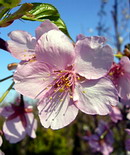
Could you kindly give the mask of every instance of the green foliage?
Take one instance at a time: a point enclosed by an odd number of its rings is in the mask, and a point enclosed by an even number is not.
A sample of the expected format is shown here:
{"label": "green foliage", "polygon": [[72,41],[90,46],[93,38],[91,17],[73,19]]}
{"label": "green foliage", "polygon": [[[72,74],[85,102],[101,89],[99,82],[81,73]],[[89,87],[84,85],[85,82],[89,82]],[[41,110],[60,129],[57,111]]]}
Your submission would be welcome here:
{"label": "green foliage", "polygon": [[22,141],[18,143],[14,144],[9,144],[9,142],[4,139],[4,143],[2,144],[2,148],[1,148],[5,154],[10,154],[27,155],[71,155],[72,150],[73,146],[70,142],[72,140],[70,136],[69,138],[67,134],[66,135],[66,130],[68,133],[68,129],[66,128],[56,131],[54,131],[50,129],[46,129],[40,126],[39,127],[37,131],[37,137],[34,139],[28,137],[28,136]]}
{"label": "green foliage", "polygon": [[1,4],[5,7],[8,8],[13,8],[17,6],[21,1],[22,0],[1,0],[0,3]]}
{"label": "green foliage", "polygon": [[31,141],[30,140],[29,146],[27,151],[28,153],[28,155],[31,155],[32,154],[32,150],[33,150],[33,154],[40,155],[44,154],[45,155],[62,155],[60,154],[65,155],[69,155],[72,149],[72,146],[69,146],[68,143],[67,136],[65,136],[65,129],[57,130],[59,131],[54,131],[50,129],[45,129],[42,127],[38,129],[37,134],[37,138],[35,140]]}
{"label": "green foliage", "polygon": [[[33,5],[29,3],[26,3],[22,5],[17,11],[12,14],[8,15],[5,16],[5,18],[3,18],[0,22],[0,27],[5,27],[10,25],[10,23],[11,25],[13,21],[20,18],[25,14],[26,14],[27,11],[31,10],[31,9]],[[0,14],[0,17],[2,13],[3,17],[5,14],[3,14],[3,12]],[[7,12],[7,10],[4,11]]]}
{"label": "green foliage", "polygon": [[29,11],[28,11],[26,15],[22,16],[22,19],[36,21],[44,21],[46,19],[57,20],[60,16],[58,11],[53,5],[45,3],[31,3],[33,4],[33,8]]}
{"label": "green foliage", "polygon": [[72,40],[72,39],[69,34],[66,26],[64,22],[61,18],[59,18],[55,21],[52,21],[53,23],[57,25],[58,28]]}
{"label": "green foliage", "polygon": [[[4,27],[8,26],[13,23],[14,20],[19,19],[34,21],[38,21],[42,22],[48,19],[52,22],[57,25],[60,30],[64,33],[72,40],[72,39],[69,34],[66,26],[64,22],[60,17],[60,15],[58,11],[53,5],[46,3],[26,3],[22,4],[20,8],[15,12],[13,14],[9,14],[11,8],[16,7],[12,4],[14,4],[14,1],[11,3],[13,1],[5,1],[3,0],[0,4],[1,4],[0,7],[0,27]],[[17,1],[16,6],[19,4],[19,0],[14,0],[16,1]],[[11,5],[10,6],[10,7],[5,4],[11,4]]]}
{"label": "green foliage", "polygon": [[11,9],[7,8],[0,4],[0,19],[2,19],[2,17],[6,15],[10,10]]}
{"label": "green foliage", "polygon": [[33,4],[33,8],[29,11],[25,14],[27,15],[22,16],[22,19],[26,20],[37,21],[43,22],[44,21],[47,19],[52,20],[50,21],[57,25],[60,30],[64,33],[71,39],[70,35],[69,34],[66,26],[62,19],[61,20],[60,15],[58,11],[53,5],[46,3],[31,3]]}
{"label": "green foliage", "polygon": [[[88,144],[88,142],[83,140],[83,136],[86,136],[86,133],[94,133],[97,126],[97,124],[101,119],[102,118],[103,120],[108,122],[111,121],[109,116],[103,116],[105,117],[99,116],[93,116],[85,115],[81,113],[80,112],[76,120],[68,126],[62,129],[58,130],[45,129],[45,128],[40,125],[40,121],[38,125],[37,136],[35,139],[33,139],[27,136],[25,139],[18,143],[14,144],[9,144],[9,142],[5,140],[3,135],[4,142],[1,148],[4,153],[8,155],[8,154],[29,155],[82,155],[101,155],[101,153],[97,152],[94,153],[93,151]],[[115,155],[119,154],[121,155],[125,155],[125,144],[123,139],[128,138],[126,134],[125,132],[124,134],[124,129],[126,128],[125,123],[125,121],[123,126],[119,123],[112,127],[111,130],[113,131],[114,139],[114,150],[111,154],[111,155]],[[2,122],[1,120],[0,124],[4,124]]]}

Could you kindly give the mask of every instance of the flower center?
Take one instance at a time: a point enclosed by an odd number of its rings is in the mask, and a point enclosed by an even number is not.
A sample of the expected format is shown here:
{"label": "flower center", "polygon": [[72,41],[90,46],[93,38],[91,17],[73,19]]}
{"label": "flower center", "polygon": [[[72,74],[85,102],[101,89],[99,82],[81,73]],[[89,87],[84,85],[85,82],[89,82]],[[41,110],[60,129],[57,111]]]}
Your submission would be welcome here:
{"label": "flower center", "polygon": [[26,129],[27,125],[27,121],[25,115],[25,113],[32,113],[33,109],[31,108],[26,108],[19,106],[21,105],[18,106],[14,105],[10,105],[12,106],[12,110],[14,111],[7,119],[8,121],[17,118],[15,117],[19,117],[22,123],[23,127],[25,127]]}
{"label": "flower center", "polygon": [[122,67],[118,64],[117,64],[110,70],[109,75],[115,78],[117,78],[124,75],[124,71]]}
{"label": "flower center", "polygon": [[76,74],[71,71],[60,71],[59,75],[58,73],[57,76],[54,86],[56,92],[57,91],[61,92],[61,93],[69,90],[71,93],[73,90],[76,78]]}

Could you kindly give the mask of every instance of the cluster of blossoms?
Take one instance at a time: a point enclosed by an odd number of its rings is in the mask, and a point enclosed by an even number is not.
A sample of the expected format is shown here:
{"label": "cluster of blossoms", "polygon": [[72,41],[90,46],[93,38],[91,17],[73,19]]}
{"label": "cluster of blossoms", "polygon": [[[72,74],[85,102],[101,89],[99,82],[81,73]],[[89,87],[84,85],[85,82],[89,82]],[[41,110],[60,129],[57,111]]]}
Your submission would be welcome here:
{"label": "cluster of blossoms", "polygon": [[129,139],[130,131],[129,125],[130,115],[130,71],[130,61],[128,57],[124,56],[123,56],[119,62],[117,63],[114,62],[110,70],[107,75],[107,76],[113,83],[116,88],[118,93],[118,97],[120,101],[117,106],[113,106],[111,109],[109,114],[111,119],[111,122],[107,122],[100,121],[99,124],[98,128],[95,131],[95,133],[90,133],[85,135],[83,139],[87,141],[94,152],[100,152],[104,155],[108,155],[112,152],[113,152],[113,145],[114,140],[111,129],[116,128],[119,130],[121,130],[119,127],[120,123],[121,123],[125,124],[124,128],[123,125],[121,126],[124,130],[124,133],[122,139],[124,142],[123,147],[125,146],[126,151],[130,152],[130,137]]}
{"label": "cluster of blossoms", "polygon": [[82,35],[78,35],[76,43],[72,43],[67,36],[60,31],[57,27],[48,20],[47,20],[39,26],[36,30],[36,37],[32,37],[29,33],[22,31],[14,31],[9,34],[9,36],[11,39],[8,43],[8,48],[12,55],[21,60],[14,74],[15,90],[24,95],[33,98],[38,99],[37,108],[38,106],[40,120],[42,124],[45,128],[51,127],[53,129],[58,129],[68,125],[74,120],[77,115],[79,110],[87,114],[91,114],[93,115],[97,114],[101,115],[105,115],[109,113],[112,106],[116,106],[118,102],[117,91],[111,80],[107,76],[113,62],[113,54],[112,50],[110,46],[105,44],[106,41],[104,37],[86,37]]}
{"label": "cluster of blossoms", "polygon": [[113,82],[118,91],[118,95],[121,99],[128,100],[130,99],[130,86],[129,88],[130,84],[130,61],[128,57],[124,56],[124,58],[123,56],[118,64],[114,63],[113,63],[112,67],[109,72],[108,76]]}
{"label": "cluster of blossoms", "polygon": [[[128,58],[124,56],[119,63],[113,63],[114,59],[112,48],[106,44],[106,38],[97,36],[90,37],[86,37],[82,35],[78,35],[75,43],[72,42],[65,34],[60,31],[56,25],[47,20],[35,30],[35,37],[32,37],[28,32],[22,31],[12,31],[8,36],[12,39],[7,42],[7,47],[10,53],[20,61],[13,76],[13,79],[15,83],[14,87],[16,91],[25,96],[38,100],[37,105],[38,113],[41,123],[45,128],[58,129],[65,127],[75,119],[79,110],[86,114],[95,115],[105,115],[109,114],[113,123],[117,123],[123,119],[123,117],[119,107],[116,106],[119,104],[119,99],[124,101],[126,103],[130,98],[130,62]],[[7,140],[12,143],[16,143],[24,138],[27,133],[31,138],[36,138],[35,131],[37,127],[37,123],[33,116],[32,111],[26,104],[22,104],[18,99],[16,103],[6,107],[1,108],[0,113],[6,120],[3,126],[3,131]],[[113,151],[112,145],[113,143],[112,132],[109,127],[109,125],[103,122],[100,122],[98,127],[93,135],[86,136],[86,140],[89,141],[89,145],[96,151],[102,152],[102,154],[107,155]],[[128,145],[125,147],[129,148]]]}
{"label": "cluster of blossoms", "polygon": [[16,143],[20,141],[25,138],[26,135],[28,135],[32,138],[35,138],[36,136],[35,132],[37,128],[37,120],[34,118],[32,106],[31,106],[25,102],[23,104],[23,100],[16,98],[16,100],[12,103],[9,105],[0,108],[0,113],[5,119],[5,121],[3,125],[3,130],[6,140],[7,140],[11,143]]}
{"label": "cluster of blossoms", "polygon": [[113,150],[112,143],[113,145],[114,140],[112,131],[111,131],[109,126],[111,126],[103,121],[100,121],[99,124],[99,126],[95,129],[95,133],[93,134],[90,133],[89,135],[85,136],[84,135],[84,140],[87,140],[88,141],[91,148],[92,148],[93,152],[100,152],[104,155],[109,155]]}

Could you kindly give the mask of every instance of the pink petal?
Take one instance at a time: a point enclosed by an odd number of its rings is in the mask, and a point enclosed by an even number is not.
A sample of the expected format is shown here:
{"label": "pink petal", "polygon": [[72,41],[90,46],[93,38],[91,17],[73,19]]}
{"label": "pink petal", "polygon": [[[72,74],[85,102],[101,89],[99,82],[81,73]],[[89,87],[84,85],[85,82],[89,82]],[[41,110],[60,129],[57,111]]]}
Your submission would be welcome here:
{"label": "pink petal", "polygon": [[130,119],[130,112],[129,112],[126,117],[129,121]]}
{"label": "pink petal", "polygon": [[57,26],[54,24],[49,21],[51,20],[45,20],[36,30],[36,38],[38,39],[45,33],[51,30],[56,29],[54,30],[59,30]]}
{"label": "pink petal", "polygon": [[14,112],[14,111],[11,106],[4,106],[6,107],[1,107],[0,110],[0,115],[6,118],[13,114]]}
{"label": "pink petal", "polygon": [[2,145],[3,141],[1,135],[0,138],[0,147]]}
{"label": "pink petal", "polygon": [[128,154],[126,155],[129,155],[130,147],[130,139],[129,138],[125,140],[125,148]]}
{"label": "pink petal", "polygon": [[130,73],[130,61],[128,57],[125,56],[121,58],[120,63],[125,72]]}
{"label": "pink petal", "polygon": [[9,121],[5,121],[3,127],[3,131],[6,139],[11,143],[16,143],[22,140],[22,138],[23,140],[26,134],[25,130],[19,118],[18,117],[14,119]]}
{"label": "pink petal", "polygon": [[[100,120],[98,126],[99,127],[95,129],[95,131],[98,135],[100,137],[104,132],[104,131],[109,129],[109,125],[105,122],[102,120]],[[108,131],[107,135],[109,133]]]}
{"label": "pink petal", "polygon": [[[14,88],[19,92],[24,95],[33,98],[40,98],[41,95],[42,97],[44,93],[43,89],[44,90],[46,90],[47,86],[54,80],[49,69],[45,64],[39,63],[35,61],[36,62],[30,62],[26,64],[20,65],[18,66],[16,72],[14,74],[14,78],[15,84]],[[43,93],[40,92],[42,92],[43,90]]]}
{"label": "pink petal", "polygon": [[12,55],[16,58],[22,60],[28,60],[32,58],[32,56],[33,58],[35,54],[34,49],[36,43],[36,39],[29,34],[28,32],[22,31],[11,31],[13,32],[9,33],[9,38],[10,36],[11,40],[7,41],[8,45],[8,48]]}
{"label": "pink petal", "polygon": [[95,152],[100,151],[100,146],[101,148],[99,141],[99,139],[98,135],[94,134],[95,135],[91,135],[89,138],[89,141],[88,142],[90,146],[93,150]]}
{"label": "pink petal", "polygon": [[36,133],[35,132],[37,128],[37,121],[38,120],[34,119],[34,115],[31,113],[26,113],[25,116],[26,116],[27,124],[28,124],[26,130],[26,131],[31,138],[36,138]]}
{"label": "pink petal", "polygon": [[111,47],[107,45],[104,45],[105,39],[104,37],[87,37],[83,39],[78,41],[75,46],[77,54],[76,60],[75,63],[75,69],[80,75],[85,77],[88,79],[96,79],[101,77],[105,75],[107,75],[106,74],[110,68],[113,62],[113,55]]}
{"label": "pink petal", "polygon": [[5,153],[0,150],[0,155],[5,155]]}
{"label": "pink petal", "polygon": [[130,75],[124,74],[124,76],[120,76],[120,79],[119,77],[117,87],[119,94],[119,96],[124,99],[130,99]]}
{"label": "pink petal", "polygon": [[111,81],[110,81],[106,78],[101,78],[103,79],[95,80],[88,80],[83,83],[76,84],[74,92],[74,100],[77,101],[76,104],[77,107],[83,112],[87,114],[96,114],[105,115],[109,113],[110,111],[111,105],[115,106],[118,103],[117,98],[117,94],[116,90]]}
{"label": "pink petal", "polygon": [[103,143],[102,143],[101,147],[101,151],[103,155],[110,155],[111,152],[113,152],[113,148],[112,145],[108,144],[110,143],[105,142]]}
{"label": "pink petal", "polygon": [[47,33],[46,33],[40,37],[36,46],[36,57],[38,61],[41,61],[47,64],[48,64],[54,68],[54,70],[59,70],[64,69],[68,66],[72,65],[72,64],[74,60],[75,54],[73,45],[70,41],[68,37],[60,31],[56,30],[52,30]]}
{"label": "pink petal", "polygon": [[77,34],[76,41],[81,40],[86,38],[83,34],[79,34],[78,36]]}
{"label": "pink petal", "polygon": [[121,112],[117,106],[113,106],[110,113],[111,120],[116,123],[119,121],[117,120],[122,120],[122,116]]}
{"label": "pink petal", "polygon": [[57,92],[52,98],[53,99],[46,98],[46,101],[44,98],[42,101],[38,103],[39,117],[42,124],[45,128],[47,128],[51,127],[53,129],[59,129],[64,127],[71,123],[76,117],[78,113],[78,110],[73,103],[72,98],[71,100],[69,94],[61,94]]}
{"label": "pink petal", "polygon": [[126,131],[129,136],[130,134],[130,129],[128,128],[126,128],[125,131]]}

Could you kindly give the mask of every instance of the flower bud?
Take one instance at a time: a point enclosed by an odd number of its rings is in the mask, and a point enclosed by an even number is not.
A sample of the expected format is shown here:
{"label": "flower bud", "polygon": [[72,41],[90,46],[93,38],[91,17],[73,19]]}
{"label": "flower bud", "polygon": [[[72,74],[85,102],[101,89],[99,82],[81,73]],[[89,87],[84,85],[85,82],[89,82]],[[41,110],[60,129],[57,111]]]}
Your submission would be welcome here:
{"label": "flower bud", "polygon": [[7,65],[8,70],[12,70],[16,69],[16,68],[18,64],[16,63],[10,63],[12,64],[8,64],[8,67]]}

